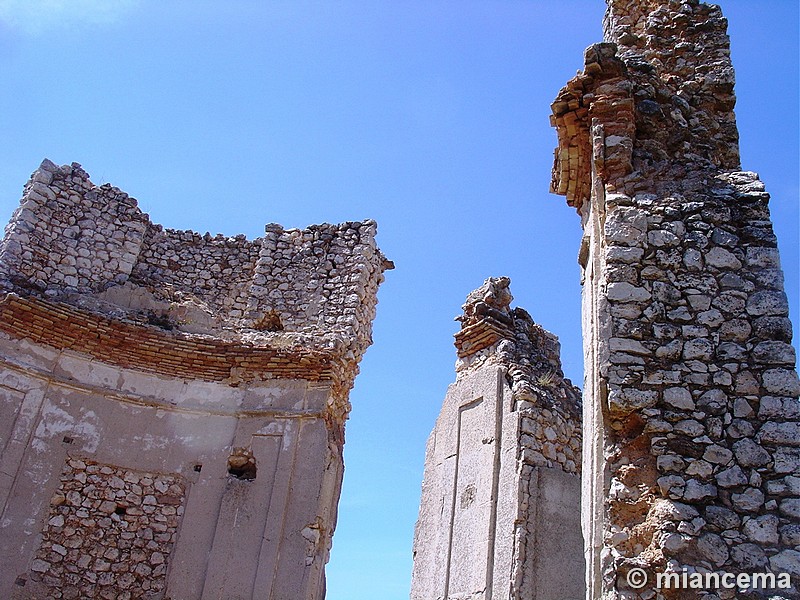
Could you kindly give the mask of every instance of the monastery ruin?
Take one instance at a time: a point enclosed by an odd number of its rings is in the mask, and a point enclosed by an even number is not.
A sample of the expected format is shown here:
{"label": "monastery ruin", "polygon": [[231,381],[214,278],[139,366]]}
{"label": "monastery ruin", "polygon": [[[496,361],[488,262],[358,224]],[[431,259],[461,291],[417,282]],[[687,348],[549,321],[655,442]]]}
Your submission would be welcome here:
{"label": "monastery ruin", "polygon": [[[508,311],[507,282],[491,281],[468,298],[456,344],[461,362],[429,442],[415,547],[412,599],[500,600],[510,599],[800,598],[800,390],[778,252],[767,205],[769,196],[755,173],[741,171],[727,24],[718,7],[693,1],[607,0],[603,42],[586,49],[583,71],[565,85],[551,107],[558,137],[551,189],[578,211],[584,234],[579,254],[583,280],[584,379],[582,460],[573,466],[577,394],[561,376],[556,346],[521,310]],[[572,526],[581,511],[586,579],[585,588],[575,592],[577,569],[568,555],[577,541]],[[778,573],[749,585],[714,585],[712,576]],[[583,481],[580,510],[571,491],[577,465]]]}
{"label": "monastery ruin", "polygon": [[[800,598],[800,387],[782,273],[764,185],[755,173],[741,170],[727,24],[719,7],[694,0],[607,0],[603,42],[586,49],[583,69],[556,96],[551,119],[558,138],[551,189],[577,211],[584,234],[578,254],[582,273],[585,376],[582,392],[562,375],[558,340],[512,303],[508,278],[491,278],[467,297],[455,339],[458,367],[428,444],[414,549],[411,600],[643,600]],[[230,599],[323,600],[325,567],[336,522],[348,395],[371,336],[379,286],[392,263],[377,249],[373,220],[287,230],[271,223],[257,240],[164,229],[140,211],[135,200],[111,185],[96,186],[79,164],[59,166],[45,160],[26,185],[0,249],[0,599]],[[766,575],[748,586],[690,585],[726,575]]]}
{"label": "monastery ruin", "polygon": [[0,398],[0,564],[0,598],[315,599],[325,597],[324,576],[342,478],[343,426],[349,410],[348,396],[360,358],[370,343],[377,288],[390,265],[375,245],[375,222],[318,225],[301,231],[268,224],[264,238],[225,237],[162,229],[138,209],[136,201],[111,185],[95,186],[78,164],[59,167],[46,160],[30,179],[0,247]]}
{"label": "monastery ruin", "polygon": [[411,600],[499,598],[578,598],[583,596],[583,557],[580,524],[581,392],[562,376],[559,345],[556,337],[535,324],[529,314],[520,308],[510,309],[509,278],[490,279],[468,296],[456,341],[458,357],[456,382],[450,386],[441,412],[427,445],[420,512],[414,539],[414,564]]}
{"label": "monastery ruin", "polygon": [[[755,173],[741,171],[734,113],[734,80],[725,21],[718,6],[696,2],[609,0],[604,26],[606,41],[586,49],[584,70],[562,89],[552,107],[559,142],[551,187],[577,209],[585,232],[579,258],[583,271],[583,318],[585,359],[582,505],[587,571],[587,598],[650,598],[657,572],[771,572],[792,574],[793,588],[775,590],[775,595],[797,598],[800,579],[800,478],[800,419],[799,390],[783,276],[767,207],[769,196]],[[698,597],[706,592],[663,590],[664,597]],[[747,597],[749,591],[715,590],[720,598]],[[639,576],[646,575],[651,584],[637,591]]]}

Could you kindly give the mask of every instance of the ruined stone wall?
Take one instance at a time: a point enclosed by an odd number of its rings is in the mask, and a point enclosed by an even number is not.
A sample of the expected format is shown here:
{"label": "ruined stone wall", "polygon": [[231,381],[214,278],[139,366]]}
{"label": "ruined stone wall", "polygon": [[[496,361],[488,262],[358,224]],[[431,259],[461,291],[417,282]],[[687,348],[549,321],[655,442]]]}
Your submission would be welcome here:
{"label": "ruined stone wall", "polygon": [[161,226],[149,224],[130,280],[142,285],[158,285],[193,294],[207,303],[215,313],[220,313],[237,325],[272,331],[331,331],[354,332],[354,337],[363,337],[362,320],[374,318],[374,288],[369,285],[374,274],[377,255],[374,242],[376,228],[373,222],[357,223],[352,222],[339,225],[321,224],[302,230],[284,230],[280,225],[268,224],[265,237],[250,241],[241,236],[232,237],[203,235],[189,231],[164,230]]}
{"label": "ruined stone wall", "polygon": [[189,293],[204,301],[212,312],[233,320],[245,318],[249,297],[249,289],[254,276],[255,266],[260,249],[259,240],[251,241],[240,235],[233,237],[204,235],[191,231],[180,231],[165,229],[159,225],[148,223],[137,259],[129,278],[141,285],[155,285],[179,293]]}
{"label": "ruined stone wall", "polygon": [[[165,229],[139,210],[136,200],[111,185],[95,186],[78,163],[60,168],[46,159],[25,187],[22,200],[6,229],[6,236],[0,247],[0,277],[6,288],[31,288],[55,297],[71,292],[100,292],[129,281],[143,288],[153,288],[158,298],[166,302],[191,299],[220,328],[343,334],[354,341],[354,353],[363,352],[375,309],[375,281],[387,264],[375,245],[376,224],[372,221],[316,225],[304,230],[286,229],[274,224],[267,225],[265,237],[249,241],[242,235],[231,237]],[[176,329],[189,324],[173,318]]]}
{"label": "ruined stone wall", "polygon": [[[342,476],[343,425],[349,410],[348,394],[361,356],[369,343],[377,289],[389,264],[375,245],[373,221],[285,231],[269,225],[266,237],[252,241],[165,230],[140,213],[134,200],[111,186],[95,187],[77,165],[58,167],[46,160],[29,183],[0,248],[0,560],[0,595],[4,598],[229,598],[316,599],[324,597],[324,568],[330,549]],[[321,288],[337,277],[348,295],[343,297]],[[283,283],[302,281],[305,298]],[[355,307],[350,294],[362,300]]]}
{"label": "ruined stone wall", "polygon": [[54,292],[63,288],[85,291],[99,291],[115,283],[123,283],[129,275],[139,253],[148,220],[138,209],[136,201],[123,192],[108,185],[96,186],[90,182],[87,174],[77,164],[61,168],[46,160],[26,184],[21,202],[6,228],[6,234],[1,246],[2,274],[14,284]]}
{"label": "ruined stone wall", "polygon": [[579,597],[584,592],[579,521],[580,421],[580,392],[562,377],[557,338],[534,323],[524,309],[511,309],[508,278],[489,279],[468,297],[456,342],[459,357],[456,382],[451,385],[427,447],[419,517],[415,532],[411,598],[422,600],[457,598],[476,600],[485,598],[506,599]]}
{"label": "ruined stone wall", "polygon": [[[786,573],[792,582],[771,591],[781,597],[797,598],[800,575],[798,539],[800,412],[797,399],[800,392],[776,240],[770,222],[767,192],[755,173],[740,171],[734,113],[733,77],[725,21],[718,7],[695,2],[609,0],[605,24],[606,42],[586,49],[584,71],[566,85],[553,104],[553,122],[559,138],[552,188],[578,210],[585,233],[580,254],[584,280],[584,345],[586,360],[584,408],[584,534],[587,545],[587,598],[654,598],[657,573]],[[719,598],[762,597],[755,589],[710,589]],[[649,583],[637,590],[627,576],[635,568],[644,569]],[[664,597],[702,597],[705,590],[661,590]]]}
{"label": "ruined stone wall", "polygon": [[162,591],[166,583],[167,564],[176,539],[179,522],[184,510],[184,485],[179,478],[162,474],[131,471],[70,458],[65,464],[60,479],[60,486],[53,498],[39,548],[31,565],[31,579],[48,587],[49,593],[57,597],[73,599],[103,597],[125,600],[142,594],[153,595]]}

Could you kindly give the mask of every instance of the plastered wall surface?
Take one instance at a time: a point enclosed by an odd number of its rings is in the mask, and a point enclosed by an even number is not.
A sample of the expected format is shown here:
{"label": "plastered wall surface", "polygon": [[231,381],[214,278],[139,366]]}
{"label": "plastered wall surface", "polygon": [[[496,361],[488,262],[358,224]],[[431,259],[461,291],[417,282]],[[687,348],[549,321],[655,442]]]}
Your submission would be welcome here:
{"label": "plastered wall surface", "polygon": [[435,427],[428,441],[419,516],[415,532],[411,598],[416,600],[447,599],[538,599],[559,600],[582,597],[584,588],[580,518],[580,394],[561,373],[558,339],[538,326],[523,309],[511,309],[508,278],[490,279],[468,297],[462,318],[462,330],[455,336],[459,357],[456,382],[450,386]]}
{"label": "plastered wall surface", "polygon": [[325,597],[324,571],[335,523],[342,473],[343,426],[349,409],[347,398],[361,356],[369,344],[377,288],[389,264],[374,244],[374,222],[316,226],[303,231],[268,225],[265,237],[255,241],[166,230],[149,222],[129,196],[110,186],[95,187],[79,165],[58,167],[46,160],[29,182],[0,247],[0,537],[0,596],[10,598],[263,598],[293,600]]}

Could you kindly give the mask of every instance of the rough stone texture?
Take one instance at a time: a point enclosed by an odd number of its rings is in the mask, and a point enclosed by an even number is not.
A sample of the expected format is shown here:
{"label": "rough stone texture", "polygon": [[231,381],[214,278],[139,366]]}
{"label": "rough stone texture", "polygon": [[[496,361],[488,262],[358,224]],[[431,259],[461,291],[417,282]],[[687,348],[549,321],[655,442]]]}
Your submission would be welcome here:
{"label": "rough stone texture", "polygon": [[583,595],[582,539],[580,532],[579,475],[581,461],[580,393],[561,373],[558,339],[538,326],[522,308],[510,309],[509,279],[490,279],[468,296],[456,341],[458,357],[456,382],[450,386],[437,422],[428,442],[421,502],[414,542],[414,562],[411,597],[415,600],[457,599],[559,599]]}
{"label": "rough stone texture", "polygon": [[42,535],[43,539],[32,565],[31,579],[42,585],[30,587],[45,588],[48,597],[69,599],[102,598],[125,600],[158,596],[165,586],[168,559],[177,536],[178,525],[183,512],[185,486],[178,477],[126,470],[79,460],[68,460],[60,478],[61,484],[50,502],[51,508]]}
{"label": "rough stone texture", "polygon": [[349,393],[361,357],[370,343],[377,288],[390,264],[376,248],[374,221],[314,226],[302,231],[267,225],[266,236],[253,241],[162,229],[137,209],[136,201],[111,185],[94,186],[78,164],[61,167],[45,160],[27,185],[0,246],[0,574],[1,598],[228,598],[315,599],[324,597],[324,570],[335,525]]}
{"label": "rough stone texture", "polygon": [[[769,197],[756,174],[740,170],[727,25],[718,7],[691,0],[608,0],[604,42],[586,49],[584,70],[562,89],[552,107],[559,140],[551,190],[564,195],[581,216],[584,238],[579,258],[584,270],[584,343],[586,359],[583,486],[584,534],[587,544],[587,598],[653,598],[656,572],[791,572],[793,588],[773,590],[778,597],[798,598],[796,521],[799,428],[798,385],[783,278],[767,205]],[[629,587],[625,575],[634,567],[645,568],[651,583],[639,591]],[[761,591],[714,589],[712,598],[760,597]],[[700,590],[661,591],[665,597],[702,598]]]}

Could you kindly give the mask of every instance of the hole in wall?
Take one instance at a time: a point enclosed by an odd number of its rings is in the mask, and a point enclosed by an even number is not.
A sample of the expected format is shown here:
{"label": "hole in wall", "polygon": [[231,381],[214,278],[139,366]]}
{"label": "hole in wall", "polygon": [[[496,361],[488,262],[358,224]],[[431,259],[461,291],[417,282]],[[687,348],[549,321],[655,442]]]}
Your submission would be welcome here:
{"label": "hole in wall", "polygon": [[282,331],[284,328],[279,313],[274,310],[270,310],[254,322],[253,328],[259,331],[273,332]]}
{"label": "hole in wall", "polygon": [[196,464],[193,466],[193,470],[198,473],[202,471],[202,464]]}
{"label": "hole in wall", "polygon": [[237,479],[249,481],[256,479],[257,470],[256,461],[250,450],[244,449],[235,449],[233,454],[228,458],[228,474]]}
{"label": "hole in wall", "polygon": [[161,313],[157,313],[152,311],[148,311],[146,315],[147,321],[149,325],[152,325],[168,331],[173,330],[174,328],[174,324],[171,320],[168,315]]}
{"label": "hole in wall", "polygon": [[229,465],[228,473],[234,477],[241,480],[254,480],[256,477],[256,468],[255,464],[246,464],[246,465],[239,467]]}
{"label": "hole in wall", "polygon": [[68,444],[72,444],[74,440],[74,438],[70,436],[65,435],[62,439],[63,443]]}
{"label": "hole in wall", "polygon": [[127,507],[120,505],[119,505],[114,509],[115,514],[120,515],[125,515],[127,511]]}

